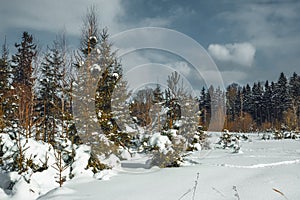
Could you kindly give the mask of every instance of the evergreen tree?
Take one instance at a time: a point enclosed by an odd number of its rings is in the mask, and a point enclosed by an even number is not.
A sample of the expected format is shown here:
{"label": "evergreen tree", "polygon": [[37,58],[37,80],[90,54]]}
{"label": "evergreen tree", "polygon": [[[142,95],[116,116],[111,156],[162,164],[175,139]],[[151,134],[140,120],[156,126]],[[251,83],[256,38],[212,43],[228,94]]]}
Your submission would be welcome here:
{"label": "evergreen tree", "polygon": [[100,34],[99,33],[98,20],[96,12],[96,8],[93,6],[92,6],[88,8],[87,13],[84,19],[84,24],[82,30],[81,38],[80,43],[80,50],[83,55],[84,58],[86,59],[96,48],[99,43]]}
{"label": "evergreen tree", "polygon": [[18,102],[15,102],[15,106],[17,103],[18,110],[19,110],[15,118],[17,118],[21,126],[24,128],[26,137],[31,137],[31,129],[33,125],[33,104],[34,94],[33,87],[35,82],[35,78],[33,76],[33,62],[37,54],[36,45],[34,44],[32,35],[26,32],[24,32],[22,36],[22,40],[20,44],[14,44],[17,49],[17,53],[14,55],[12,57],[12,84],[14,88],[14,94],[11,96],[15,96],[14,100],[18,99]]}
{"label": "evergreen tree", "polygon": [[273,94],[272,87],[270,85],[268,79],[265,84],[265,90],[262,99],[263,118],[263,122],[273,122],[273,114],[272,109],[273,107],[272,102]]}
{"label": "evergreen tree", "polygon": [[[117,138],[113,138],[114,141],[118,141],[122,143],[122,146],[129,146],[129,145],[132,135],[129,136],[127,132],[128,127],[132,126],[133,122],[130,114],[129,105],[128,99],[129,99],[131,95],[131,91],[128,91],[128,86],[127,81],[123,80],[119,80],[116,85],[111,98],[112,112],[112,120],[113,120],[117,123],[119,130],[118,128],[118,133],[116,134]],[[130,133],[133,134],[135,133]]]}
{"label": "evergreen tree", "polygon": [[6,119],[6,115],[8,103],[8,94],[10,87],[9,81],[10,71],[10,62],[8,57],[9,53],[8,48],[6,42],[6,38],[5,41],[2,47],[2,52],[0,60],[0,132],[4,131],[3,130],[7,125]]}
{"label": "evergreen tree", "polygon": [[292,103],[292,110],[294,117],[295,121],[294,122],[294,126],[295,124],[296,128],[299,128],[300,116],[300,76],[299,76],[295,73],[294,72],[292,76],[290,79],[289,86],[290,90],[290,94]]}
{"label": "evergreen tree", "polygon": [[247,85],[243,87],[242,92],[244,101],[243,102],[244,106],[243,107],[243,112],[248,113],[252,115],[253,113],[253,107],[252,94],[251,88],[249,84],[247,84]]}
{"label": "evergreen tree", "polygon": [[254,83],[252,90],[252,94],[253,110],[252,114],[253,118],[256,122],[256,123],[259,127],[262,123],[262,97],[263,93],[262,88],[260,82],[256,83]]}
{"label": "evergreen tree", "polygon": [[192,144],[195,135],[197,134],[199,122],[199,115],[200,113],[198,112],[197,103],[196,99],[189,95],[190,96],[185,97],[184,102],[183,100],[183,105],[180,106],[181,111],[181,115],[180,120],[182,121],[182,125],[179,128],[179,133],[184,136],[187,140],[188,144]]}
{"label": "evergreen tree", "polygon": [[22,40],[20,44],[15,44],[16,49],[17,47],[17,52],[12,58],[13,79],[14,86],[20,84],[25,85],[28,87],[32,87],[33,85],[33,80],[32,76],[33,68],[33,60],[37,54],[36,47],[36,46],[33,42],[33,36],[28,33],[29,32],[24,32],[22,36]]}
{"label": "evergreen tree", "polygon": [[291,106],[291,100],[289,92],[288,83],[288,81],[284,73],[281,73],[277,83],[276,85],[274,97],[275,97],[276,107],[276,117],[279,123],[282,123],[284,114]]}
{"label": "evergreen tree", "polygon": [[121,64],[118,60],[115,53],[111,51],[111,45],[108,40],[109,36],[106,28],[101,33],[101,38],[100,45],[98,49],[100,52],[99,65],[101,68],[101,75],[98,84],[95,97],[96,105],[96,110],[99,122],[102,130],[104,134],[108,135],[111,140],[119,144],[121,141],[116,140],[116,135],[118,134],[119,128],[117,124],[113,119],[111,103],[111,98],[117,83],[121,79],[122,75],[122,71]]}
{"label": "evergreen tree", "polygon": [[233,121],[237,119],[240,113],[240,104],[239,106],[240,96],[238,95],[239,91],[239,87],[238,84],[234,83],[227,87],[226,97],[227,101],[227,110],[228,120]]}
{"label": "evergreen tree", "polygon": [[62,73],[61,69],[63,64],[63,59],[59,49],[58,45],[55,41],[53,48],[49,49],[40,68],[41,76],[39,80],[39,94],[37,97],[37,102],[36,109],[39,113],[39,119],[38,127],[42,130],[39,130],[42,134],[41,138],[37,133],[37,139],[42,139],[46,142],[53,143],[58,131],[58,124],[57,120],[62,118],[62,114],[60,111],[60,105],[61,103],[59,94],[62,94],[62,86],[61,88],[62,80]]}
{"label": "evergreen tree", "polygon": [[160,85],[157,84],[157,85],[153,92],[153,96],[154,100],[153,98],[153,103],[159,103],[163,101],[163,91],[162,93]]}
{"label": "evergreen tree", "polygon": [[208,91],[203,87],[201,91],[201,94],[199,100],[199,111],[201,112],[200,116],[201,118],[201,122],[203,127],[207,127],[209,125],[211,109],[211,96],[209,92],[209,89]]}

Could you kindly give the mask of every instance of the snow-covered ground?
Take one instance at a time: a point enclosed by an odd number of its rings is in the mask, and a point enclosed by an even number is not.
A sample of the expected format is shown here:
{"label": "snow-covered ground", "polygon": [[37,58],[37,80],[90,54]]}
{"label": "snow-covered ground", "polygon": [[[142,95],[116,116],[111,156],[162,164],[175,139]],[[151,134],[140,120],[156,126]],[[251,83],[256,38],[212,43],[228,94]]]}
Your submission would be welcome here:
{"label": "snow-covered ground", "polygon": [[60,199],[69,200],[80,199],[127,200],[191,200],[194,196],[194,200],[233,199],[250,200],[254,199],[259,200],[277,200],[284,199],[295,200],[300,199],[300,140],[270,140],[266,141],[259,139],[263,136],[255,134],[250,135],[251,142],[245,141],[241,143],[241,149],[240,153],[232,153],[231,149],[222,149],[204,150],[200,152],[193,153],[188,156],[185,166],[178,168],[160,169],[156,167],[149,168],[146,162],[148,158],[143,156],[138,156],[131,160],[122,162],[122,167],[116,168],[112,171],[108,171],[102,176],[104,180],[97,180],[93,178],[83,177],[73,179],[65,183],[62,188],[55,189],[40,197],[41,200],[50,199]]}

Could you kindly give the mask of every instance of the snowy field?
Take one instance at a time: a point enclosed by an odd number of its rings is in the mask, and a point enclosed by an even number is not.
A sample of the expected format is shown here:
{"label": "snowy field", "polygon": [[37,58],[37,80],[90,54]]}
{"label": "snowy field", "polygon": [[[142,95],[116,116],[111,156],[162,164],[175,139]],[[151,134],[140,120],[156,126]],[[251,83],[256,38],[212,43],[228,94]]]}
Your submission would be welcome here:
{"label": "snowy field", "polygon": [[160,169],[156,167],[149,168],[146,163],[148,158],[143,156],[137,156],[129,161],[122,161],[121,167],[117,168],[103,176],[103,180],[96,180],[92,178],[84,177],[73,179],[64,184],[62,188],[55,189],[40,197],[41,200],[52,199],[62,199],[67,200],[82,199],[121,200],[202,200],[238,199],[245,200],[279,200],[284,199],[295,200],[300,199],[300,140],[270,140],[266,141],[259,139],[263,136],[254,134],[250,136],[250,141],[245,141],[241,143],[241,152],[236,154],[230,149],[217,149],[209,150],[193,153],[186,157],[186,161],[185,166],[178,168]]}

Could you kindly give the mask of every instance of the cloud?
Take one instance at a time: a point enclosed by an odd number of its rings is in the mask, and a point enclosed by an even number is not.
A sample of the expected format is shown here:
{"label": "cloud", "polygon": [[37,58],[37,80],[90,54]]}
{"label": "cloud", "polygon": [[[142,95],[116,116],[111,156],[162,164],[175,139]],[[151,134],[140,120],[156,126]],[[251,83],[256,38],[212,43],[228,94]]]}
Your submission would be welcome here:
{"label": "cloud", "polygon": [[[67,33],[78,37],[81,33],[82,20],[89,6],[94,5],[96,6],[99,17],[99,22],[101,27],[108,26],[111,33],[119,32],[122,26],[118,19],[124,15],[124,10],[121,4],[121,0],[112,0],[108,1],[104,0],[88,0],[84,1],[78,0],[68,0],[62,1],[58,0],[46,1],[41,1],[31,0],[23,1],[11,0],[1,4],[0,11],[0,25],[2,30],[6,31],[12,28],[26,28],[42,31],[56,33],[66,28]],[[13,14],[10,13],[13,9]]]}
{"label": "cloud", "polygon": [[223,45],[217,44],[213,44],[209,45],[208,50],[211,56],[220,61],[237,63],[238,64],[249,67],[252,66],[254,59],[256,50],[254,46],[252,44],[248,43],[236,43],[232,44],[227,44]]}

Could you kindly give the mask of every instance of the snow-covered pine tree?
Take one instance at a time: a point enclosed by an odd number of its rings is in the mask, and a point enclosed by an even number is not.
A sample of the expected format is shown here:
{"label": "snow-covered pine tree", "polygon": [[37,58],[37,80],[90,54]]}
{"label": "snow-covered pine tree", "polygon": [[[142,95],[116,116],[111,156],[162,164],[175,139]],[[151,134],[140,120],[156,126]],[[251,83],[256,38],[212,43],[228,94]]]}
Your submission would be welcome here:
{"label": "snow-covered pine tree", "polygon": [[201,150],[201,146],[205,141],[207,137],[202,129],[200,129],[199,122],[200,113],[198,109],[198,107],[197,100],[190,95],[189,95],[184,98],[183,103],[181,106],[181,125],[179,128],[179,134],[183,136],[187,141],[189,151],[190,150]]}
{"label": "snow-covered pine tree", "polygon": [[123,142],[118,140],[118,136],[119,128],[117,124],[113,118],[111,103],[112,95],[118,82],[122,77],[122,69],[121,64],[118,60],[116,56],[116,52],[112,52],[111,48],[112,44],[109,41],[109,35],[107,29],[103,29],[101,33],[101,37],[99,49],[100,52],[99,65],[101,69],[101,75],[97,87],[95,99],[96,103],[96,110],[101,129],[104,134],[108,136],[110,140],[111,140],[117,144],[121,144]]}
{"label": "snow-covered pine tree", "polygon": [[61,84],[62,84],[62,73],[61,68],[63,64],[63,59],[61,54],[59,51],[58,45],[55,41],[53,47],[48,49],[48,51],[46,54],[39,70],[40,70],[41,76],[38,81],[38,92],[36,110],[39,114],[38,122],[37,125],[38,131],[41,135],[37,133],[36,138],[41,139],[46,142],[53,144],[57,135],[59,122],[58,121],[62,116],[60,103],[61,104],[59,95],[63,92]]}
{"label": "snow-covered pine tree", "polygon": [[98,25],[98,20],[95,6],[89,7],[85,16],[83,22],[82,32],[80,40],[80,48],[75,57],[75,62],[74,64],[77,68],[77,72],[75,80],[72,85],[73,104],[72,109],[74,116],[74,120],[76,125],[76,129],[82,141],[87,144],[91,144],[96,141],[92,134],[100,130],[97,120],[95,109],[95,91],[97,87],[96,84],[102,70],[99,64],[100,57],[99,44],[100,35]]}
{"label": "snow-covered pine tree", "polygon": [[72,59],[70,56],[67,41],[65,34],[61,34],[57,39],[58,48],[60,52],[62,59],[63,63],[62,63],[60,71],[61,75],[61,91],[60,96],[61,104],[60,102],[61,107],[60,110],[62,117],[61,123],[62,131],[63,132],[61,132],[64,137],[68,138],[74,143],[78,144],[81,142],[77,132],[73,118],[72,109],[72,99],[73,83],[75,79],[74,76],[75,76],[73,67],[72,66]]}
{"label": "snow-covered pine tree", "polygon": [[117,135],[115,135],[119,138],[115,138],[112,140],[116,140],[121,142],[123,146],[128,146],[129,148],[132,137],[134,137],[136,133],[134,132],[130,132],[129,129],[133,130],[133,122],[132,118],[130,114],[129,106],[129,102],[128,101],[131,95],[131,91],[128,91],[128,84],[126,80],[120,79],[122,80],[118,81],[116,85],[111,98],[112,112],[113,119],[117,124],[119,129]]}
{"label": "snow-covered pine tree", "polygon": [[12,83],[14,94],[10,94],[13,96],[18,96],[14,99],[18,99],[18,114],[14,117],[18,119],[20,125],[25,131],[26,137],[31,137],[31,132],[33,116],[33,102],[34,96],[33,87],[35,82],[35,78],[33,76],[33,62],[36,57],[37,53],[36,46],[33,41],[33,36],[28,33],[29,32],[24,32],[22,36],[22,40],[20,44],[14,44],[17,49],[17,53],[12,56]]}
{"label": "snow-covered pine tree", "polygon": [[97,15],[96,13],[97,11],[95,6],[90,6],[88,9],[83,21],[83,25],[81,37],[80,42],[80,50],[84,58],[85,59],[89,57],[90,55],[96,48],[99,43],[99,39],[100,37],[98,21]]}
{"label": "snow-covered pine tree", "polygon": [[168,88],[167,88],[165,96],[166,96],[166,100],[165,105],[168,109],[166,123],[164,126],[166,130],[176,128],[175,122],[181,118],[181,112],[180,103],[184,103],[185,97],[188,96],[188,92],[184,85],[180,75],[177,71],[175,71],[170,75],[168,76],[167,83]]}
{"label": "snow-covered pine tree", "polygon": [[9,82],[10,67],[10,63],[9,58],[8,59],[9,53],[8,48],[6,43],[6,39],[5,37],[5,41],[3,45],[2,44],[2,49],[0,61],[0,132],[3,132],[3,129],[8,125],[6,121],[6,115],[8,103],[8,93],[10,85]]}
{"label": "snow-covered pine tree", "polygon": [[155,89],[153,91],[153,97],[151,109],[149,110],[149,114],[151,121],[149,125],[149,128],[152,133],[159,132],[163,131],[163,127],[165,123],[166,117],[167,108],[164,105],[165,101],[164,100],[163,93],[159,84],[157,84]]}

